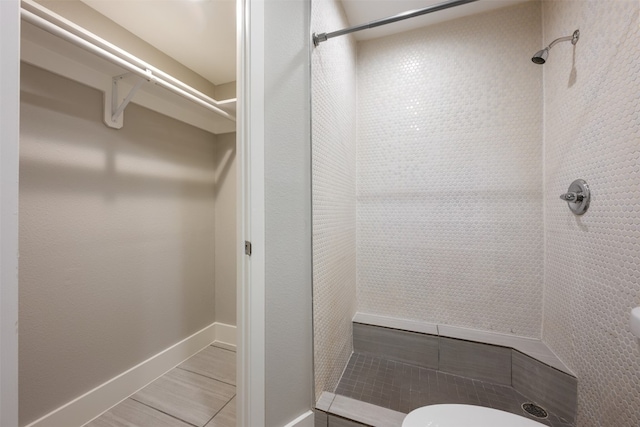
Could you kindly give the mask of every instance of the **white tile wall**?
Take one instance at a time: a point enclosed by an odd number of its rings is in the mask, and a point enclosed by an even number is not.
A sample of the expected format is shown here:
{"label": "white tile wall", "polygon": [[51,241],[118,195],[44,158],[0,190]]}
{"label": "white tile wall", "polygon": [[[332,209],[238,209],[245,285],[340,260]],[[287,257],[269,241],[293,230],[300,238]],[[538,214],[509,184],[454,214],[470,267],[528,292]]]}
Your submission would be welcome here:
{"label": "white tile wall", "polygon": [[358,46],[357,244],[358,312],[460,326],[540,338],[543,267],[542,192],[542,68],[531,63],[530,56],[541,47],[541,4],[532,2],[392,36],[361,42]]}
{"label": "white tile wall", "polygon": [[[351,37],[341,37],[319,46],[312,52],[313,148],[312,172],[313,176],[313,231],[314,329],[316,398],[324,391],[333,391],[352,351],[352,339],[351,320],[356,310],[356,247],[355,203],[356,191],[355,162],[355,112],[356,104],[355,43]],[[339,0],[313,0],[311,31],[325,32],[348,26]]]}
{"label": "white tile wall", "polygon": [[[640,342],[629,332],[628,319],[631,308],[640,305],[640,60],[640,1],[543,1],[544,35],[545,43],[579,28],[582,36],[574,49],[568,42],[554,47],[544,68],[545,112],[545,202],[546,246],[543,339],[569,366],[578,376],[579,398],[578,427],[606,426],[639,426],[640,419]],[[558,197],[575,178],[583,178],[591,185],[593,197],[589,211],[582,217],[575,217]]]}

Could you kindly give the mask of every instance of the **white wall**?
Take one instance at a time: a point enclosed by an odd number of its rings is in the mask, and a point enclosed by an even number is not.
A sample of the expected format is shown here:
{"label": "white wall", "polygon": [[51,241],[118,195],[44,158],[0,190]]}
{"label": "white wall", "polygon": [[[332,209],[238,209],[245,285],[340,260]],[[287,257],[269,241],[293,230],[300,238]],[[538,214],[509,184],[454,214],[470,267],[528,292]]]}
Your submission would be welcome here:
{"label": "white wall", "polygon": [[357,248],[358,311],[362,312],[539,338],[541,325],[543,265],[542,198],[542,69],[530,61],[530,55],[541,48],[541,6],[539,2],[530,2],[382,38],[358,43]]}
{"label": "white wall", "polygon": [[311,245],[311,188],[309,36],[310,3],[302,0],[267,0],[264,4],[264,19],[265,35],[264,44],[265,126],[264,131],[266,228],[265,241],[266,310],[265,317],[266,427],[283,426],[311,408],[313,391]]}
{"label": "white wall", "polygon": [[0,94],[0,426],[13,427],[18,425],[18,274],[18,172],[19,136],[19,2],[12,0],[0,1]]}
{"label": "white wall", "polygon": [[237,290],[236,277],[236,247],[237,243],[236,228],[236,183],[237,179],[236,172],[236,133],[216,135],[215,152],[215,257],[215,321],[229,325],[236,325],[236,294]]}
{"label": "white wall", "polygon": [[[312,50],[312,60],[313,202],[313,276],[315,384],[316,398],[325,390],[333,391],[352,352],[352,321],[356,308],[356,178],[355,162],[356,134],[356,43],[352,36],[344,36],[320,45]],[[312,11],[312,32],[321,32],[349,26],[341,3],[337,0],[314,0]]]}
{"label": "white wall", "polygon": [[103,93],[23,63],[21,81],[20,225],[20,424],[29,423],[214,322],[214,263],[215,189],[214,135],[132,104],[128,106],[125,126],[120,130],[109,129],[102,123]]}
{"label": "white wall", "polygon": [[[567,1],[543,1],[544,43],[569,34],[579,27],[582,36],[575,47],[563,42],[552,49],[544,68],[545,116],[545,216],[546,258],[543,339],[578,376],[578,427],[640,425],[640,380],[640,341],[631,334],[628,325],[629,310],[640,304],[640,81],[640,4],[636,1]],[[577,178],[585,179],[591,187],[593,198],[588,212],[580,217],[575,217],[558,197]]]}

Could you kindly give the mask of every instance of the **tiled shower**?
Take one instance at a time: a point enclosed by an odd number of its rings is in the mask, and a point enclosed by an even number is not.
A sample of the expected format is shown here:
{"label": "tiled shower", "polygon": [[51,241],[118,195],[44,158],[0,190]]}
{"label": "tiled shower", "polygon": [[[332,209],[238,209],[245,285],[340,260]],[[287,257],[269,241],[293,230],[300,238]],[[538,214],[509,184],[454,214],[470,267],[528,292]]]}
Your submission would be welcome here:
{"label": "tiled shower", "polygon": [[[578,377],[577,426],[640,426],[640,345],[627,326],[630,309],[640,304],[640,71],[640,4],[636,1],[597,1],[532,1],[391,36],[358,42],[347,36],[322,44],[312,53],[313,129],[314,303],[316,394],[334,390],[352,351],[352,319],[357,312],[421,322],[437,323],[542,340]],[[312,31],[325,31],[349,26],[338,0],[314,0],[312,11]],[[558,197],[577,178],[586,179],[593,191],[590,211],[576,218]],[[556,46],[544,67],[531,63],[530,56],[552,40],[577,29],[582,33],[578,44]]]}

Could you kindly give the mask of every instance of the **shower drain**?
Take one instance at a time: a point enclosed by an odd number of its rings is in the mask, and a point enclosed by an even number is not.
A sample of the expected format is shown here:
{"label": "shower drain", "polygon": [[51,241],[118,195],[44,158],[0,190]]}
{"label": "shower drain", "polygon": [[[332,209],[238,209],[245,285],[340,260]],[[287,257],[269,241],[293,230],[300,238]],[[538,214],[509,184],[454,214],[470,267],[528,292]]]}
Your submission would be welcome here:
{"label": "shower drain", "polygon": [[547,418],[548,414],[546,410],[539,406],[535,404],[531,403],[523,403],[522,405],[522,409],[529,414],[535,417],[540,418]]}

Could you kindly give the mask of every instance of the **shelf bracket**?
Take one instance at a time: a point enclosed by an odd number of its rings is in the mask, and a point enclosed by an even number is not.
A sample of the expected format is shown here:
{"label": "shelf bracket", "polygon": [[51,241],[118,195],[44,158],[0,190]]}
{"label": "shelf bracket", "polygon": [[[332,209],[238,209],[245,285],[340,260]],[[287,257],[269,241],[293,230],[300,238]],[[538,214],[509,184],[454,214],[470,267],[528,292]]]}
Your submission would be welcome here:
{"label": "shelf bracket", "polygon": [[146,70],[150,77],[147,79],[141,77],[137,77],[136,82],[130,90],[126,97],[120,102],[119,91],[119,83],[127,77],[132,76],[131,73],[115,76],[112,78],[111,85],[105,96],[105,115],[104,120],[106,125],[112,128],[119,129],[123,128],[123,115],[124,111],[142,85],[146,82],[151,80],[151,70]]}

